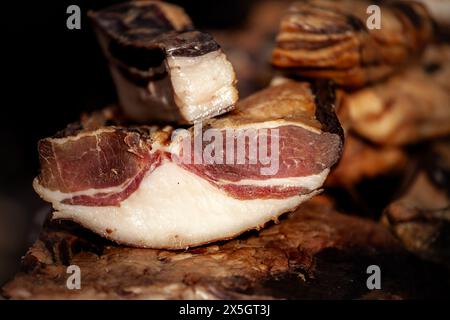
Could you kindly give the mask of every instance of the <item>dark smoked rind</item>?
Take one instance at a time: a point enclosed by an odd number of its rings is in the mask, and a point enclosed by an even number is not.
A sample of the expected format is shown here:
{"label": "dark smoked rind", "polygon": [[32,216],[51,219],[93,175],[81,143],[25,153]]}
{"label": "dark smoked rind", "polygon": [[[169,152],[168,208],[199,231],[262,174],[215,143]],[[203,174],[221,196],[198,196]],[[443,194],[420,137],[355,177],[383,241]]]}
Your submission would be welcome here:
{"label": "dark smoked rind", "polygon": [[127,2],[112,6],[97,12],[88,12],[95,25],[99,27],[112,38],[120,42],[124,45],[134,45],[144,47],[153,45],[147,41],[156,37],[163,32],[177,31],[181,32],[186,31],[193,30],[192,22],[187,21],[178,26],[166,16],[162,8],[165,4],[153,2]]}
{"label": "dark smoked rind", "polygon": [[328,132],[339,135],[342,141],[342,146],[344,142],[344,132],[335,111],[335,107],[336,97],[335,90],[333,82],[326,80],[316,80],[311,82],[311,86],[313,93],[315,97],[316,108],[315,113],[316,119],[321,123],[323,132]]}
{"label": "dark smoked rind", "polygon": [[219,45],[213,38],[210,34],[196,31],[182,33],[172,38],[169,38],[166,42],[166,51],[171,55],[175,56],[194,57],[206,54],[210,52],[216,51],[220,49]]}
{"label": "dark smoked rind", "polygon": [[106,33],[111,40],[109,48],[114,57],[127,65],[142,70],[157,66],[163,61],[165,55],[193,57],[200,56],[221,48],[209,34],[196,31],[191,23],[187,23],[179,27],[169,20],[157,4],[147,4],[148,10],[141,10],[144,6],[132,2],[111,7],[98,12],[91,12],[90,16],[96,25],[102,32]]}

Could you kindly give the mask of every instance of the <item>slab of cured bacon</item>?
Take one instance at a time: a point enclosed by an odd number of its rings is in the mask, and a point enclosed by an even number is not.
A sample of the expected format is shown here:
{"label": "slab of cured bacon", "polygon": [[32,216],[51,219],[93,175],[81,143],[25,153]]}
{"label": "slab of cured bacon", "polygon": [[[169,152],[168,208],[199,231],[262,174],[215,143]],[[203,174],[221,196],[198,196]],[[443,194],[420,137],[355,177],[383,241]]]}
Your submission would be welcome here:
{"label": "slab of cured bacon", "polygon": [[[53,218],[73,220],[98,233],[117,242],[142,247],[167,248],[178,249],[233,237],[247,230],[262,227],[266,222],[277,219],[282,213],[295,210],[299,204],[317,194],[330,170],[340,157],[343,143],[342,130],[333,109],[334,91],[325,82],[316,84],[289,82],[260,91],[240,102],[235,110],[227,115],[203,122],[200,133],[196,126],[188,130],[175,130],[171,128],[103,126],[88,129],[67,130],[61,135],[39,141],[41,172],[34,182],[34,188],[42,198],[51,203],[55,210]],[[262,161],[261,152],[264,145],[273,162]],[[208,152],[212,142],[217,143],[223,137],[220,148],[214,143],[214,152]],[[254,145],[258,152],[256,161],[251,162]],[[245,156],[238,152],[239,143],[243,143]],[[204,136],[196,146],[198,134]],[[204,156],[211,155],[214,161]]]}

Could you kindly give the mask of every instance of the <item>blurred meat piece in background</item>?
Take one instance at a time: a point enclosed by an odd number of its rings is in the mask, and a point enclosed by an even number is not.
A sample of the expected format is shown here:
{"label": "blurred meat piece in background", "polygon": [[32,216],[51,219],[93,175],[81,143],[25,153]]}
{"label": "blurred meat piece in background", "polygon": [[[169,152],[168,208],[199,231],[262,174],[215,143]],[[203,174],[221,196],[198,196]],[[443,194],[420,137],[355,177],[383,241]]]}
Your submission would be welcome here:
{"label": "blurred meat piece in background", "polygon": [[416,173],[415,177],[402,196],[387,207],[384,213],[382,221],[387,225],[407,249],[425,259],[446,264],[450,269],[450,138],[442,141],[434,142],[428,151],[424,168]]}
{"label": "blurred meat piece in background", "polygon": [[332,172],[326,182],[326,186],[339,186],[347,188],[355,187],[358,183],[365,179],[371,179],[403,171],[407,162],[407,155],[405,151],[397,147],[382,147],[374,145],[357,137],[352,134],[347,134],[345,140],[344,150],[342,158],[336,167]]}
{"label": "blurred meat piece in background", "polygon": [[343,100],[343,109],[348,108],[350,127],[362,136],[376,143],[384,145],[405,145],[443,136],[450,134],[450,45],[428,47],[421,65],[413,66],[402,73],[394,76],[385,82],[346,95]]}
{"label": "blurred meat piece in background", "polygon": [[220,30],[214,29],[210,30],[234,67],[237,75],[238,81],[237,85],[240,97],[245,97],[256,91],[266,87],[270,82],[274,74],[274,71],[270,64],[272,50],[274,41],[281,17],[284,15],[291,2],[287,1],[262,0],[253,6],[247,17],[241,26],[227,30]]}
{"label": "blurred meat piece in background", "polygon": [[432,38],[432,21],[424,7],[418,3],[393,2],[385,5],[381,5],[381,29],[367,29],[366,22],[368,18],[367,9],[372,3],[370,1],[352,0],[333,1],[329,0],[311,0],[295,2],[281,21],[272,60],[273,65],[290,74],[307,77],[333,79],[339,84],[346,87],[359,87],[385,78],[402,66],[414,59]]}
{"label": "blurred meat piece in background", "polygon": [[450,2],[447,0],[406,0],[411,1],[420,2],[425,5],[432,17],[435,22],[438,35],[442,36],[443,38],[450,39]]}

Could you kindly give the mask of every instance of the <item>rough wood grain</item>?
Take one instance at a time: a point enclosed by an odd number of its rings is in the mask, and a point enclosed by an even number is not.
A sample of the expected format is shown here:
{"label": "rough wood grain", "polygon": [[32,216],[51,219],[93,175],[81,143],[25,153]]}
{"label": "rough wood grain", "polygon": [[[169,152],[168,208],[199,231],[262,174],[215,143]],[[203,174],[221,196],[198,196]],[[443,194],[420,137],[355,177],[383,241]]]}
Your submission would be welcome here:
{"label": "rough wood grain", "polygon": [[[318,197],[300,207],[297,212],[286,217],[280,224],[272,226],[258,233],[254,232],[229,242],[178,252],[161,250],[139,249],[117,246],[77,226],[65,223],[48,224],[40,238],[23,259],[23,271],[2,289],[6,297],[16,299],[225,299],[256,298],[279,299],[342,298],[393,299],[450,296],[445,284],[448,274],[436,266],[419,262],[405,252],[399,244],[383,226],[367,220],[338,213],[334,210],[329,199]],[[379,265],[383,273],[382,290],[369,291],[366,286],[366,268],[373,263]],[[66,265],[77,264],[82,272],[82,290],[67,290],[66,285]]]}

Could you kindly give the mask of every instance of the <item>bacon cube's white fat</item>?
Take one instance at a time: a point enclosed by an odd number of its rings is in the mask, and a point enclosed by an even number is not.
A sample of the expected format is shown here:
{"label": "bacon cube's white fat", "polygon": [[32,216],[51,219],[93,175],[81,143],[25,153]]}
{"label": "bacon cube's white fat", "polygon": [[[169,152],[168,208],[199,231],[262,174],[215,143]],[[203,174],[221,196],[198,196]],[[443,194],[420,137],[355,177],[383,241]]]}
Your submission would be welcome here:
{"label": "bacon cube's white fat", "polygon": [[[292,211],[302,202],[312,197],[320,191],[313,191],[306,195],[300,195],[282,199],[265,199],[245,200],[235,199],[203,179],[171,162],[167,162],[145,176],[139,187],[132,195],[117,206],[96,207],[64,204],[60,202],[64,197],[60,192],[56,193],[44,188],[35,179],[34,188],[46,200],[52,202],[55,211],[52,218],[72,220],[96,232],[101,235],[120,243],[143,247],[181,249],[223,239],[228,239],[248,230],[261,227],[267,222],[278,217],[282,213]],[[315,177],[308,182],[306,177],[301,181],[313,190],[320,187],[329,170],[325,169],[320,178]]]}
{"label": "bacon cube's white fat", "polygon": [[174,91],[176,104],[181,108],[181,112],[184,117],[191,121],[223,113],[223,110],[228,109],[237,101],[238,95],[235,85],[236,82],[233,67],[221,50],[217,50],[197,57],[185,57],[173,56],[167,58],[167,62],[172,85]]}
{"label": "bacon cube's white fat", "polygon": [[151,68],[145,71],[129,68],[135,74],[150,76],[165,74],[165,77],[157,77],[148,81],[147,86],[138,86],[127,78],[118,68],[117,59],[112,56],[108,49],[109,41],[103,32],[97,32],[99,43],[108,59],[111,73],[117,89],[120,104],[125,114],[131,119],[138,122],[143,122],[155,120],[173,122],[192,123],[196,120],[210,118],[228,111],[233,108],[238,99],[238,92],[236,88],[236,77],[233,67],[221,49],[194,57],[168,56],[160,66]]}
{"label": "bacon cube's white fat", "polygon": [[117,85],[120,103],[125,112],[130,118],[140,122],[147,120],[181,121],[180,117],[184,118],[183,122],[192,122],[221,114],[232,109],[238,99],[238,93],[235,86],[236,82],[235,74],[232,66],[222,51],[218,50],[198,57],[168,57],[166,66],[168,73],[165,77],[149,81],[147,86],[143,87],[136,86],[123,76],[114,64],[110,65],[112,75]]}

